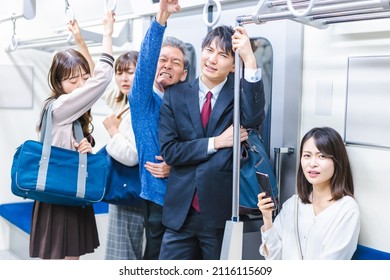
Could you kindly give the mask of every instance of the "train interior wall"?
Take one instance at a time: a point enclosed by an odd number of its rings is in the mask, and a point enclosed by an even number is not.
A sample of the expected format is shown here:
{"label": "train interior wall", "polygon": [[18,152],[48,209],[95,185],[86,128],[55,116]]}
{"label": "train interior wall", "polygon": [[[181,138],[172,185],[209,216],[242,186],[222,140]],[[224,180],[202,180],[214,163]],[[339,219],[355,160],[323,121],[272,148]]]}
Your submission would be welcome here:
{"label": "train interior wall", "polygon": [[[330,26],[324,30],[320,30],[307,26],[305,28],[303,67],[302,114],[300,131],[301,135],[314,126],[332,126],[343,136],[345,127],[348,61],[348,57],[365,57],[388,56],[390,52],[390,31],[388,27],[390,23],[389,19],[369,21],[342,23]],[[387,159],[390,155],[390,149],[358,145],[347,145],[347,150],[350,157],[355,187],[355,195],[361,211],[361,231],[359,241],[363,245],[385,251],[390,253],[390,243],[388,239],[390,232],[390,223],[387,215],[390,211],[390,190],[389,186],[390,178],[390,163]],[[373,78],[372,73],[367,72],[365,78],[362,82],[370,85],[372,92],[365,92],[368,96],[376,91],[376,84],[371,82]],[[325,95],[326,104],[332,104],[325,112],[318,109],[323,99],[320,95]],[[378,83],[382,83],[386,80],[380,81],[374,80]],[[326,93],[318,93],[324,89]],[[368,125],[377,125],[373,123]]]}

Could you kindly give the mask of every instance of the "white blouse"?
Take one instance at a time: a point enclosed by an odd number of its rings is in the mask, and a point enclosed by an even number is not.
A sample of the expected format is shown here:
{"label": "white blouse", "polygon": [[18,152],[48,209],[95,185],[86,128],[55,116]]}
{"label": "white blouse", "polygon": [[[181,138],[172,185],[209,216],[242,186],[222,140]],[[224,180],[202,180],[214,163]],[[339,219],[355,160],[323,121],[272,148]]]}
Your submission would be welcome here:
{"label": "white blouse", "polygon": [[[314,214],[313,204],[303,204],[299,198],[298,205],[298,234],[300,242],[303,259],[314,260],[335,260],[339,259],[346,260],[351,259],[355,251],[357,246],[360,228],[360,217],[358,205],[352,197],[348,196],[344,196],[317,215]],[[278,259],[285,260],[299,260],[299,254],[298,243],[296,239],[294,224],[294,219],[295,195],[284,203],[281,211],[276,217],[272,227],[265,232],[262,232],[262,243],[259,248],[260,254],[268,260],[274,260]],[[268,252],[268,256],[265,255],[265,246],[267,246]]]}

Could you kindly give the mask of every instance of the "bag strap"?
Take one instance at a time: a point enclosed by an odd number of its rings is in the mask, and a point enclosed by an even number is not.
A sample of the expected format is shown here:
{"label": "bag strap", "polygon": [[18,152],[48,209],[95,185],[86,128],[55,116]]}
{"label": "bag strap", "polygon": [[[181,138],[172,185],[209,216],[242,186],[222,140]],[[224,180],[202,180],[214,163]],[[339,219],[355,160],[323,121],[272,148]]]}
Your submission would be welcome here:
{"label": "bag strap", "polygon": [[[43,192],[45,189],[48,169],[51,152],[52,136],[52,110],[53,102],[51,102],[45,111],[42,119],[41,134],[40,140],[43,144],[42,153],[38,172],[38,176],[37,180],[36,189]],[[85,197],[86,188],[87,168],[87,154],[79,153],[78,173],[77,188],[76,197],[83,198]],[[79,143],[83,138],[83,134],[80,122],[76,120],[73,124],[73,127],[76,139]]]}
{"label": "bag strap", "polygon": [[[80,153],[79,151],[78,155],[79,155],[78,173],[77,188],[76,197],[84,198],[85,197],[86,189],[86,179],[88,175],[87,172],[87,154],[85,153]],[[76,139],[79,143],[84,138],[82,129],[81,125],[79,121],[75,121],[73,124],[73,127]]]}
{"label": "bag strap", "polygon": [[298,202],[299,196],[297,195],[295,195],[294,204],[294,222],[295,236],[297,244],[298,252],[300,261],[301,260],[303,260],[302,249],[301,250],[301,245],[299,237],[298,226],[298,207],[299,203]]}
{"label": "bag strap", "polygon": [[118,119],[120,119],[124,113],[130,109],[128,105],[127,107],[122,110],[117,116]]}

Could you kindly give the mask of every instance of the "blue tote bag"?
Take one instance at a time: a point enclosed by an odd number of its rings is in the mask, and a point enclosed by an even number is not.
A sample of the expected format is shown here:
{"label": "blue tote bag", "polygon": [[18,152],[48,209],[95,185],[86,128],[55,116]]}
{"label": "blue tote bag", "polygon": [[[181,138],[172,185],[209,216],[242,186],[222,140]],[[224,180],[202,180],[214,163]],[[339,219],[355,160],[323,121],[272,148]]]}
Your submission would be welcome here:
{"label": "blue tote bag", "polygon": [[[108,174],[108,163],[106,159],[103,155],[90,154],[84,154],[74,151],[54,146],[51,146],[52,104],[50,104],[43,117],[41,140],[43,142],[28,140],[18,147],[14,155],[11,171],[11,190],[14,195],[21,197],[48,203],[72,206],[86,206],[101,201],[104,195]],[[77,121],[73,124],[77,141],[81,141],[83,135],[80,123]]]}
{"label": "blue tote bag", "polygon": [[143,200],[139,197],[141,190],[141,185],[139,173],[139,165],[133,166],[127,166],[119,162],[110,156],[107,151],[105,145],[102,149],[97,152],[97,154],[105,156],[107,160],[109,167],[109,171],[107,183],[106,188],[106,192],[103,198],[103,201],[112,204],[136,207],[142,206]]}
{"label": "blue tote bag", "polygon": [[261,192],[265,191],[267,186],[263,186],[259,183],[257,172],[260,173],[267,174],[272,192],[270,195],[276,198],[278,197],[278,191],[276,177],[270,160],[265,150],[263,142],[260,135],[256,129],[251,129],[249,132],[249,136],[247,140],[242,143],[241,148],[240,173],[240,214],[260,214],[260,211],[257,206],[258,201],[257,196]]}

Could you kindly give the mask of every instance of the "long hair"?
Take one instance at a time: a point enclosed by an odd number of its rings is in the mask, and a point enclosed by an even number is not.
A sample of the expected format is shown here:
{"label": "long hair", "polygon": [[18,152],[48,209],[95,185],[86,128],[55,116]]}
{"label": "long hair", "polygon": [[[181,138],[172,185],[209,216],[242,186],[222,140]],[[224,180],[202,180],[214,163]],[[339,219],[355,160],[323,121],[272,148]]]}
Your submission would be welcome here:
{"label": "long hair", "polygon": [[[344,143],[339,133],[332,128],[328,127],[316,127],[307,132],[302,139],[300,147],[300,158],[302,158],[303,146],[309,138],[313,138],[315,144],[318,150],[325,156],[333,160],[334,166],[334,173],[331,179],[331,190],[332,200],[337,200],[346,195],[353,197],[354,195],[354,186],[350,164]],[[308,182],[304,175],[304,172],[300,163],[298,170],[297,177],[297,188],[299,196],[304,203],[310,203],[309,196],[312,191],[312,184]]]}
{"label": "long hair", "polygon": [[[43,115],[47,107],[49,102],[56,99],[61,95],[66,94],[61,86],[61,82],[66,79],[72,76],[72,74],[81,70],[87,74],[90,74],[91,72],[88,62],[82,54],[76,50],[72,49],[68,49],[66,50],[57,52],[53,58],[51,66],[48,75],[48,82],[51,93],[50,97],[45,100],[41,112],[40,119],[37,126],[37,131],[40,132],[41,128]],[[82,127],[83,133],[92,144],[93,140],[90,135],[93,131],[92,118],[91,111],[89,110],[78,119]]]}
{"label": "long hair", "polygon": [[[114,67],[115,71],[115,73],[128,71],[131,67],[132,65],[136,66],[138,59],[139,52],[137,51],[130,51],[122,54],[116,59]],[[126,103],[128,102],[128,96],[124,94],[119,94],[116,98],[116,102],[121,102],[124,98]]]}

